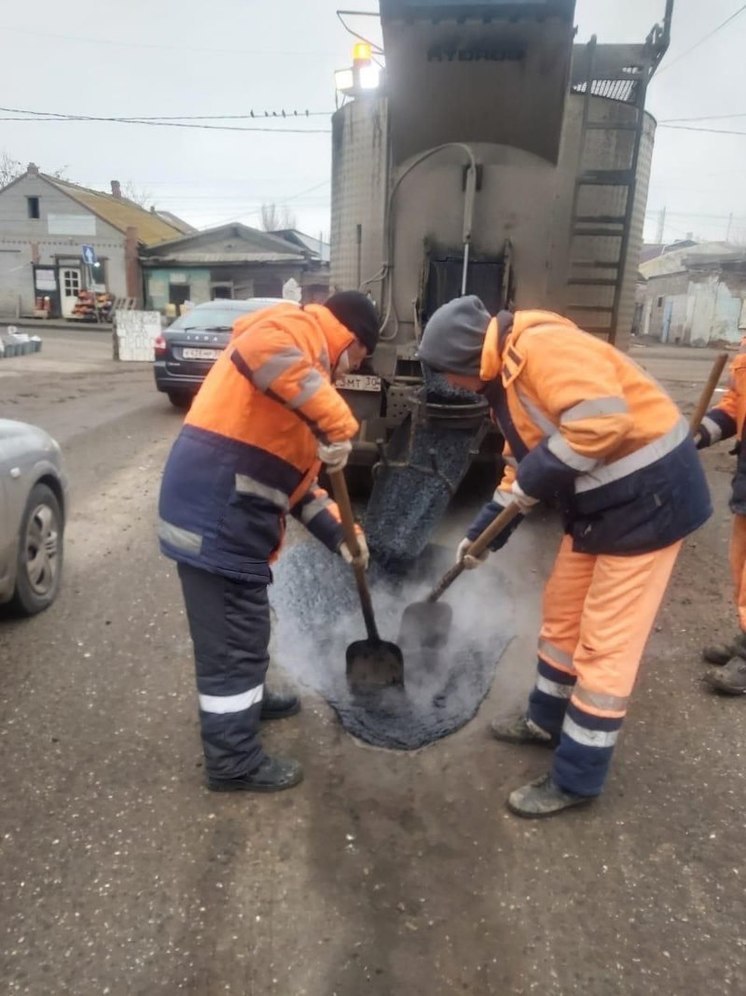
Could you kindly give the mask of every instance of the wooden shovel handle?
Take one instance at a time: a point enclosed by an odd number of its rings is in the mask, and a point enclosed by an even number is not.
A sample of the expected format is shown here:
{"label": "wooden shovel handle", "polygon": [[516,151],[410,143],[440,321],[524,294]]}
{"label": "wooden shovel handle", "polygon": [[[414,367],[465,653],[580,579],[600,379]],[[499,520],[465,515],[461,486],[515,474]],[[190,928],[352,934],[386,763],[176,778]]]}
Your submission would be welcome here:
{"label": "wooden shovel handle", "polygon": [[359,561],[361,551],[355,527],[355,520],[343,471],[329,471],[328,475],[331,482],[334,498],[339,508],[346,543],[353,559],[353,567],[364,619],[368,636],[371,640],[379,642],[380,638],[375,620],[371,596],[367,581],[365,569]]}
{"label": "wooden shovel handle", "polygon": [[722,353],[716,358],[709,377],[703,389],[700,399],[691,419],[690,426],[692,434],[696,434],[703,419],[709,409],[712,398],[721,378],[724,369],[728,361],[729,357],[727,353]]}
{"label": "wooden shovel handle", "polygon": [[[480,535],[470,546],[466,555],[478,557],[487,550],[490,545],[521,513],[520,507],[513,502],[503,510],[497,517]],[[463,560],[448,571],[427,598],[427,602],[432,603],[436,602],[462,573],[465,569]]]}

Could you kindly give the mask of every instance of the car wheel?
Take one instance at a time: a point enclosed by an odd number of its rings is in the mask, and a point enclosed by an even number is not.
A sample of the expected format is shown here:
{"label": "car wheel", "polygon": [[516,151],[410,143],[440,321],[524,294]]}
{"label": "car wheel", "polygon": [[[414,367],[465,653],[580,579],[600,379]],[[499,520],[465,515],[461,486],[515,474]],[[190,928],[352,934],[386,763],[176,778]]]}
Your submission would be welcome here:
{"label": "car wheel", "polygon": [[63,539],[64,525],[62,513],[58,499],[48,485],[38,484],[31,491],[23,515],[20,529],[15,592],[10,604],[11,610],[19,614],[30,616],[44,610],[54,601],[60,585],[63,557]]}
{"label": "car wheel", "polygon": [[171,404],[178,409],[183,410],[187,410],[190,408],[193,398],[193,396],[189,394],[173,392],[169,392],[168,397]]}

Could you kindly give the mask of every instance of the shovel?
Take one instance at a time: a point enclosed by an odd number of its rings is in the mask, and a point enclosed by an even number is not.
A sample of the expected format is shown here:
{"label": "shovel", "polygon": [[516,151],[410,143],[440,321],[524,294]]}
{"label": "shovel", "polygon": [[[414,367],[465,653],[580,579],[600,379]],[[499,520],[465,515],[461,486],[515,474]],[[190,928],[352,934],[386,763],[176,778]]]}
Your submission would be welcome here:
{"label": "shovel", "polygon": [[[463,559],[446,573],[424,602],[412,604],[405,609],[402,619],[399,638],[404,645],[415,645],[433,649],[445,645],[451,626],[453,612],[451,606],[437,601],[466,569]],[[507,528],[521,512],[518,504],[509,504],[469,547],[466,555],[478,557],[487,550],[489,546],[503,530]]]}
{"label": "shovel", "polygon": [[381,640],[376,623],[365,569],[359,562],[360,548],[355,530],[354,518],[343,471],[331,471],[328,475],[332,485],[333,494],[339,508],[346,542],[353,559],[353,567],[368,638],[349,644],[346,653],[346,672],[348,684],[353,691],[368,691],[404,683],[404,664],[401,649],[394,643]]}

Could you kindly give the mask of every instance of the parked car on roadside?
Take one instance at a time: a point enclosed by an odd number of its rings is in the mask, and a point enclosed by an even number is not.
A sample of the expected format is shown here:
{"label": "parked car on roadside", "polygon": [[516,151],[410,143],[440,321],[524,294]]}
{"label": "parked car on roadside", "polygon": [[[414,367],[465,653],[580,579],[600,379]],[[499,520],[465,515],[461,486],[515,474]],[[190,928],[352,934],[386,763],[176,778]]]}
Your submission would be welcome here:
{"label": "parked car on roadside", "polygon": [[12,611],[21,615],[33,615],[47,608],[55,600],[61,581],[67,484],[59,444],[41,428],[21,422],[0,418],[0,604],[8,602]]}
{"label": "parked car on roadside", "polygon": [[218,299],[198,305],[165,328],[154,344],[154,373],[157,390],[166,393],[174,406],[187,409],[206,375],[230,340],[233,324],[241,316],[283,303],[290,303],[278,298],[254,298],[250,299]]}

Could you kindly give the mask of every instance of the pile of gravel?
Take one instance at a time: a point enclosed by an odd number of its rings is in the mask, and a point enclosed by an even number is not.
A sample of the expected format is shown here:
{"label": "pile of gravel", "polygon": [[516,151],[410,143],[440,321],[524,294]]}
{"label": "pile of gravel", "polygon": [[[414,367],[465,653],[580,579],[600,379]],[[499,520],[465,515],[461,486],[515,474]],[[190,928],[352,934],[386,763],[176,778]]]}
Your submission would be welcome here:
{"label": "pile of gravel", "polygon": [[[446,511],[452,496],[468,471],[471,460],[470,451],[480,429],[453,428],[434,421],[419,421],[410,415],[395,432],[386,449],[387,464],[380,466],[368,503],[365,520],[366,535],[373,557],[390,572],[403,572],[422,554]],[[423,394],[429,404],[472,406],[479,399],[473,393],[452,385],[440,374],[423,365],[424,382]]]}

